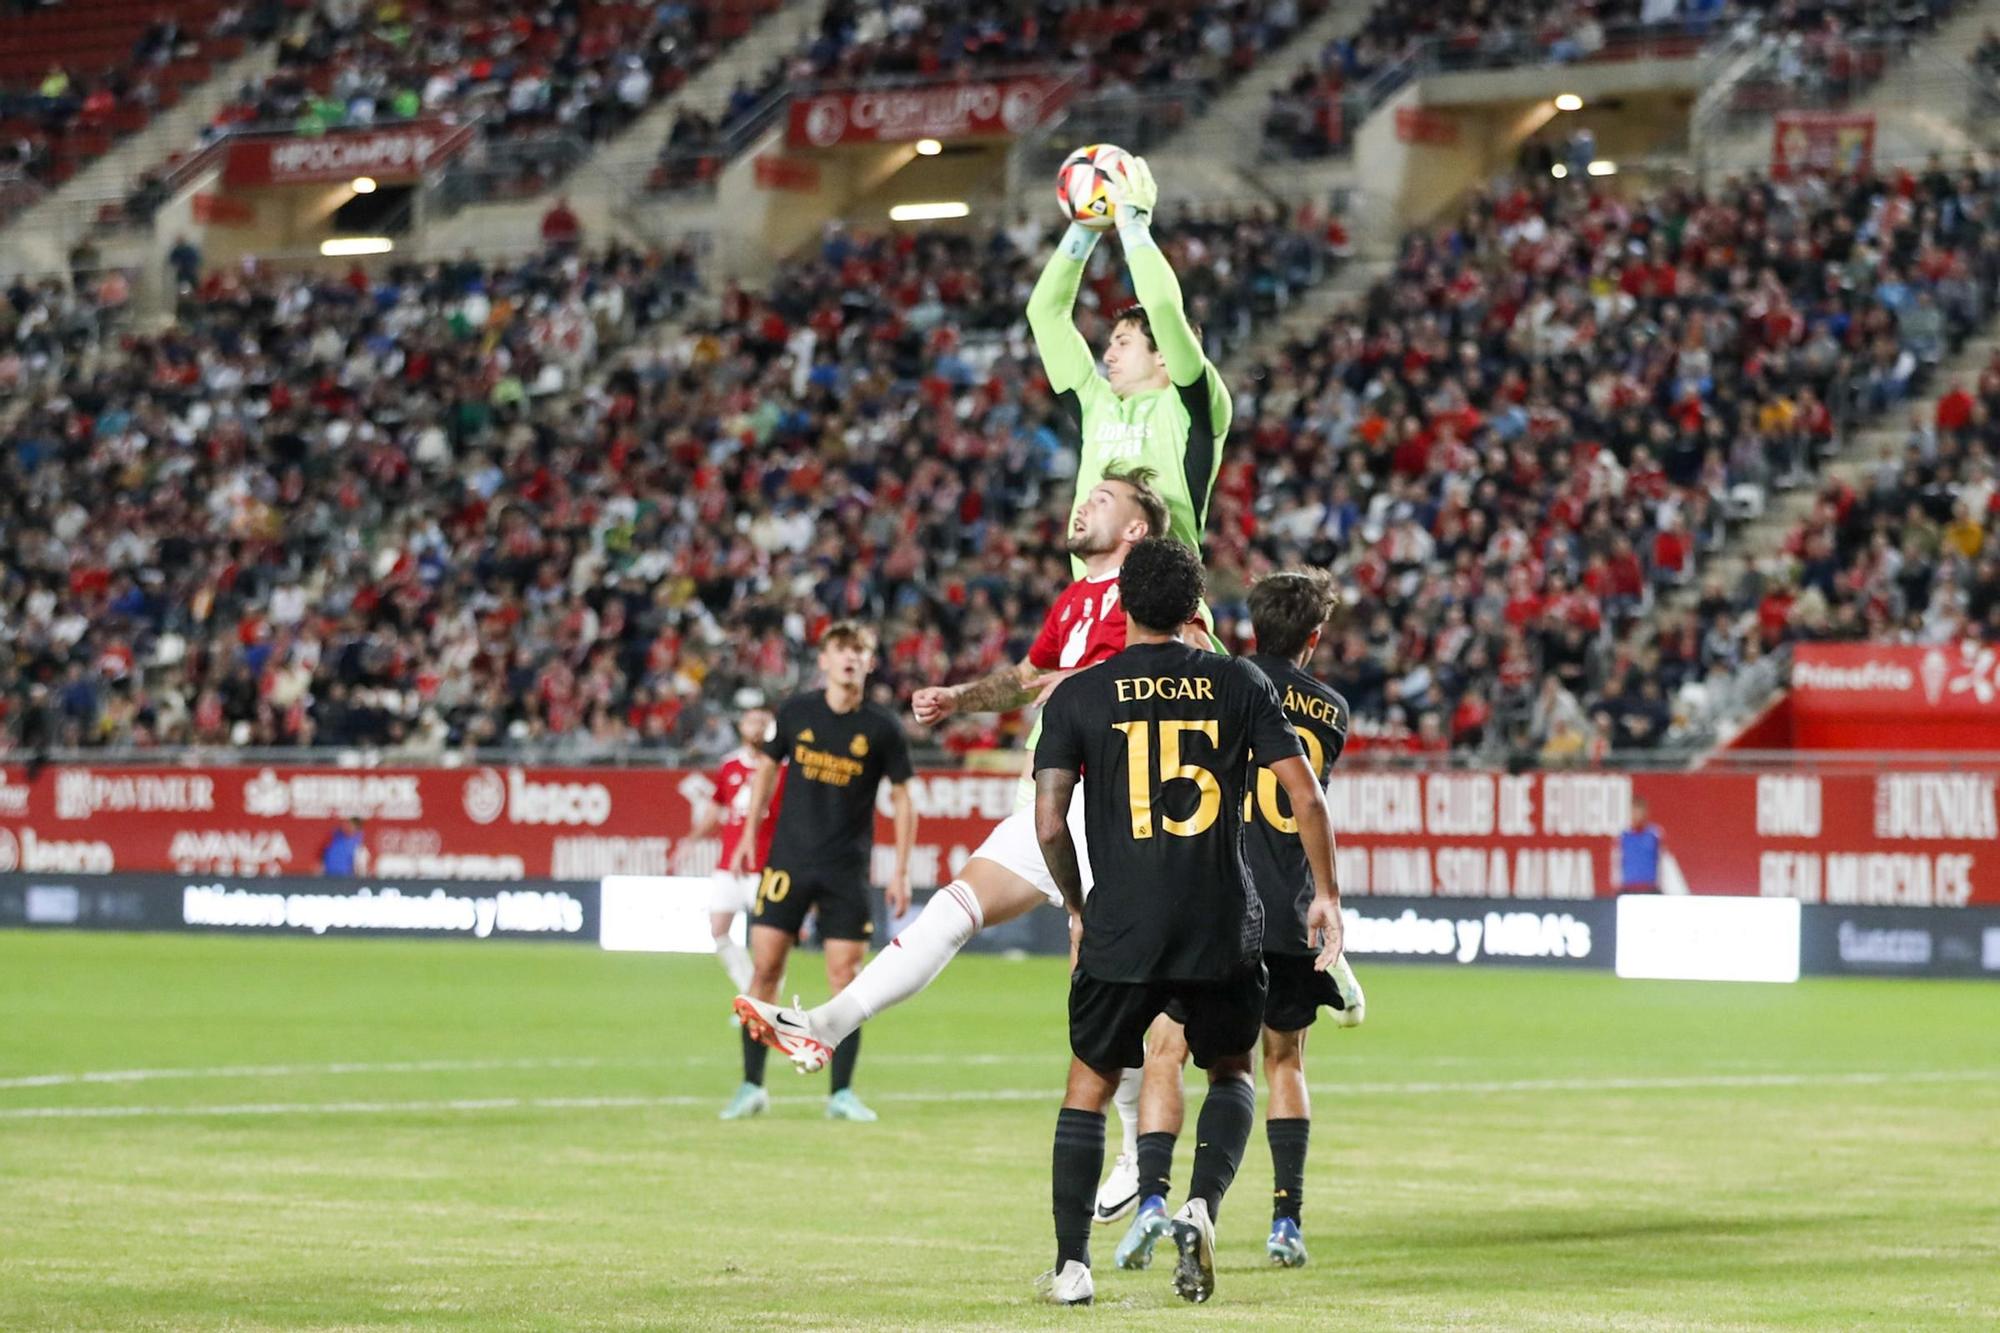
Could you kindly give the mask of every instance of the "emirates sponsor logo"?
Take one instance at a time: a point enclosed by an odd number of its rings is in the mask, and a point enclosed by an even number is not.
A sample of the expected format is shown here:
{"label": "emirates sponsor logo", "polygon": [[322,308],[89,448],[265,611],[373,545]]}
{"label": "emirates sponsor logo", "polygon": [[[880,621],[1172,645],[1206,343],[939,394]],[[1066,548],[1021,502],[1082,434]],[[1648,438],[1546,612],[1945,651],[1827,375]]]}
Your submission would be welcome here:
{"label": "emirates sponsor logo", "polygon": [[55,771],[56,817],[65,820],[85,820],[101,812],[120,813],[203,813],[215,810],[214,779],[203,774],[140,775],[101,773],[89,769],[66,768]]}

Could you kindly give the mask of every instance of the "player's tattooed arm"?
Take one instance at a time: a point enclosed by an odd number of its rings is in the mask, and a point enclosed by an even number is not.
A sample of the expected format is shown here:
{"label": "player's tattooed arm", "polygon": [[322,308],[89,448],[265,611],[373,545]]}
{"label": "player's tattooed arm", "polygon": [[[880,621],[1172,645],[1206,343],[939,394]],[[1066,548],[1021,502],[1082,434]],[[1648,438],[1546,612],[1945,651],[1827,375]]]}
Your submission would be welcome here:
{"label": "player's tattooed arm", "polygon": [[1026,660],[1000,669],[980,679],[954,687],[930,687],[917,691],[912,700],[913,714],[920,724],[932,726],[957,713],[1008,712],[1027,704],[1043,683],[1038,669]]}
{"label": "player's tattooed arm", "polygon": [[1073,792],[1078,779],[1077,773],[1062,769],[1046,768],[1036,772],[1035,826],[1046,864],[1071,913],[1080,915],[1083,908],[1083,891],[1078,853],[1068,825],[1068,813]]}

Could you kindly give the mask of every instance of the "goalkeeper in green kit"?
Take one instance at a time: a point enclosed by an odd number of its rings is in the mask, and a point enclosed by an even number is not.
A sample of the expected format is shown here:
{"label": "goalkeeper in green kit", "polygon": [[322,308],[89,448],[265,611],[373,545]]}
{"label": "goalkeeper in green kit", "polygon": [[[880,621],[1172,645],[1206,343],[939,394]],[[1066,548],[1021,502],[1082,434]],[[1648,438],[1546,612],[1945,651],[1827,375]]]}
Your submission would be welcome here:
{"label": "goalkeeper in green kit", "polygon": [[1151,467],[1170,510],[1170,535],[1200,554],[1210,496],[1231,418],[1231,399],[1218,371],[1204,356],[1198,334],[1187,318],[1178,279],[1149,231],[1158,189],[1143,157],[1126,156],[1124,171],[1112,170],[1107,190],[1137,302],[1117,313],[1104,355],[1105,375],[1099,376],[1091,350],[1070,317],[1090,254],[1102,233],[1073,223],[1044,268],[1027,304],[1028,322],[1052,389],[1080,433],[1080,454],[1072,516],[1101,479],[1107,463]]}

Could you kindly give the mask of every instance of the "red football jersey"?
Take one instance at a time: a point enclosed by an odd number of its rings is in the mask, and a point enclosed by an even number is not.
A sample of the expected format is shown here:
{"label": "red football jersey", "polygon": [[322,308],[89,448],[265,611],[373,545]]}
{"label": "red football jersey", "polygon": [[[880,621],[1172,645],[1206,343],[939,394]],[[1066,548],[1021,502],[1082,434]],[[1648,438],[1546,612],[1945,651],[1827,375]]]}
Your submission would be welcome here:
{"label": "red football jersey", "polygon": [[1093,666],[1122,651],[1126,644],[1126,616],[1119,598],[1118,574],[1114,571],[1101,576],[1076,580],[1051,606],[1028,655],[1030,663],[1044,670],[1063,670]]}
{"label": "red football jersey", "polygon": [[[721,859],[718,864],[726,866],[739,843],[749,814],[755,770],[753,751],[739,750],[725,759],[716,773],[714,801],[727,811],[720,827]],[[782,768],[768,808],[760,825],[759,839],[751,869],[753,873],[765,866],[783,795],[784,775]]]}

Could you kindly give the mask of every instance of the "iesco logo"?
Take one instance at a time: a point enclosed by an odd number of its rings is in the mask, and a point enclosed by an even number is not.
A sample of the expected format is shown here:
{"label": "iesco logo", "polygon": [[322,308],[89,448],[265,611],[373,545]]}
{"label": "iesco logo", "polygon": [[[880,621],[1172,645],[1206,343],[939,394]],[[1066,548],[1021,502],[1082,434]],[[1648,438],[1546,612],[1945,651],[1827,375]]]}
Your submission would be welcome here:
{"label": "iesco logo", "polygon": [[529,779],[523,769],[510,767],[504,775],[485,767],[467,777],[461,794],[467,818],[481,825],[493,823],[504,813],[509,824],[528,825],[602,826],[609,818],[612,810],[612,793],[603,783],[539,782]]}

